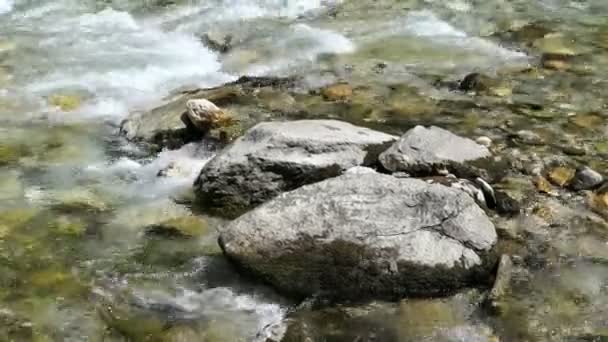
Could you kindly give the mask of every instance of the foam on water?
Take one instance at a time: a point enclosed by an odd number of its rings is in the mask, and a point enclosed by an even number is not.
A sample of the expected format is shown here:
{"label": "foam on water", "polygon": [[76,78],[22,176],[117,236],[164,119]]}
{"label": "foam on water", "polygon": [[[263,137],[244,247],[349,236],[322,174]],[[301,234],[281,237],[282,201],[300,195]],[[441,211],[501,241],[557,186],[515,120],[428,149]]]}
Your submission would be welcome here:
{"label": "foam on water", "polygon": [[356,50],[356,45],[349,39],[345,36],[337,32],[325,29],[315,28],[305,24],[296,24],[291,27],[287,34],[273,43],[272,50],[284,52],[284,54],[276,56],[272,62],[265,61],[264,63],[253,65],[246,69],[246,73],[254,75],[262,75],[290,69],[300,64],[313,62],[316,57],[320,54],[329,53],[338,54],[351,53]]}
{"label": "foam on water", "polygon": [[2,14],[10,12],[12,10],[14,3],[13,5],[13,0],[0,0],[0,14]]}
{"label": "foam on water", "polygon": [[68,91],[83,91],[93,95],[77,113],[78,117],[105,115],[121,119],[131,110],[138,108],[149,108],[155,105],[172,90],[185,84],[201,86],[210,86],[233,79],[220,71],[221,66],[216,55],[210,51],[193,35],[177,32],[165,31],[158,27],[138,22],[130,13],[107,9],[93,14],[84,14],[75,18],[69,18],[50,24],[46,30],[48,34],[38,45],[50,55],[43,67],[54,72],[46,74],[27,85],[28,92],[45,96],[52,93]]}
{"label": "foam on water", "polygon": [[[177,150],[160,152],[153,160],[134,160],[126,157],[107,163],[98,163],[87,166],[84,170],[88,177],[95,178],[104,177],[108,179],[128,179],[127,184],[109,181],[108,183],[117,185],[112,190],[126,197],[149,201],[161,198],[166,198],[177,191],[191,187],[202,168],[213,155],[206,147],[195,144],[188,144]],[[163,171],[163,177],[159,176],[159,171]]]}
{"label": "foam on water", "polygon": [[450,24],[442,20],[430,11],[423,10],[421,11],[415,11],[408,14],[404,21],[403,30],[405,33],[414,35],[420,37],[428,37],[433,39],[437,42],[457,46],[464,49],[478,51],[484,54],[496,56],[503,58],[522,58],[526,56],[525,54],[503,48],[498,45],[478,37],[470,37],[467,33],[457,29]]}

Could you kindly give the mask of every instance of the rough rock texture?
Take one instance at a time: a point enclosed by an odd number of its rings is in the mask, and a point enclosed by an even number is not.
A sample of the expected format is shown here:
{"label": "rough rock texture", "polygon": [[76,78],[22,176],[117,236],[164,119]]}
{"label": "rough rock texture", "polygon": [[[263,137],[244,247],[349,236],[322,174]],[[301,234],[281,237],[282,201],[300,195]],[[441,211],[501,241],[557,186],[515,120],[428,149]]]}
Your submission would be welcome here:
{"label": "rough rock texture", "polygon": [[396,298],[408,295],[419,296],[443,295],[462,287],[487,283],[496,260],[493,250],[497,237],[494,226],[476,203],[462,191],[414,179],[401,179],[377,173],[367,174],[345,175],[300,188],[282,195],[233,221],[220,235],[220,244],[226,255],[238,265],[287,294],[302,297],[317,294],[337,299]]}
{"label": "rough rock texture", "polygon": [[[186,115],[187,119],[184,123],[188,126],[190,123],[198,130],[205,133],[212,129],[216,128],[227,127],[235,124],[235,120],[229,115],[210,101],[205,99],[191,99],[186,102],[187,113]],[[181,121],[184,121],[183,116]]]}
{"label": "rough rock texture", "polygon": [[590,190],[595,188],[599,186],[604,182],[604,178],[601,174],[594,170],[588,167],[582,167],[577,170],[574,177],[570,183],[570,187],[574,190]]}
{"label": "rough rock texture", "polygon": [[479,169],[469,164],[474,161],[482,160],[492,156],[487,148],[469,139],[461,137],[441,128],[433,126],[428,128],[421,126],[416,126],[405,134],[388,150],[381,154],[380,160],[384,168],[392,172],[406,172],[413,175],[424,175],[435,174],[438,170],[447,169],[458,176],[472,176],[485,175]]}
{"label": "rough rock texture", "polygon": [[187,129],[182,119],[187,113],[187,102],[194,99],[205,99],[224,109],[230,109],[230,113],[234,115],[234,120],[245,126],[250,127],[249,121],[260,121],[257,117],[250,118],[250,116],[261,115],[258,108],[263,106],[263,102],[256,95],[260,89],[270,89],[282,92],[296,84],[295,78],[240,77],[237,81],[213,88],[192,90],[179,92],[166,99],[166,103],[149,111],[140,111],[131,113],[127,119],[122,122],[119,132],[129,140],[148,143],[159,147],[178,148],[189,142],[200,140],[202,135],[196,130]]}
{"label": "rough rock texture", "polygon": [[396,137],[369,129],[355,126],[345,122],[330,120],[301,120],[286,122],[269,122],[256,125],[214,158],[203,168],[195,185],[195,190],[200,201],[206,208],[221,208],[223,214],[230,216],[260,204],[283,192],[291,190],[303,185],[338,176],[351,167],[377,164],[377,156],[395,141]]}

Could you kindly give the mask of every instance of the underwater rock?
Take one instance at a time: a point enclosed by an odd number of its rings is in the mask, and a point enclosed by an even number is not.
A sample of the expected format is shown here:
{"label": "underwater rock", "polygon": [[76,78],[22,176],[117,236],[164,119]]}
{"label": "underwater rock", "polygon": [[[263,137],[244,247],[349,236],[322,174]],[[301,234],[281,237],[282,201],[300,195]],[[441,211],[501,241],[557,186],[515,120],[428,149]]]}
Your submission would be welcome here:
{"label": "underwater rock", "polygon": [[342,101],[347,100],[352,97],[353,93],[353,89],[349,84],[343,83],[336,84],[326,87],[321,90],[321,93],[324,99],[332,101]]}
{"label": "underwater rock", "polygon": [[573,169],[568,167],[564,167],[560,166],[552,169],[547,173],[547,178],[554,184],[561,187],[565,187],[571,182],[575,175],[576,171]]}
{"label": "underwater rock", "polygon": [[27,147],[23,145],[12,145],[0,143],[0,167],[5,166],[10,166],[18,163],[21,158],[27,156],[31,155],[31,151]]}
{"label": "underwater rock", "polygon": [[604,178],[601,174],[594,170],[586,166],[578,169],[575,174],[569,185],[572,189],[576,191],[583,190],[590,190],[595,188],[601,185],[604,180]]}
{"label": "underwater rock", "polygon": [[421,126],[417,126],[403,135],[394,145],[380,155],[379,159],[383,167],[392,172],[404,172],[418,176],[437,174],[441,170],[445,169],[459,177],[484,176],[484,171],[474,166],[473,162],[484,160],[491,157],[491,153],[487,148],[469,139],[458,136],[444,129],[433,126],[428,128]]}
{"label": "underwater rock", "polygon": [[161,223],[148,226],[145,230],[145,235],[153,237],[180,238],[190,238],[202,236],[208,232],[208,226],[206,222],[200,218],[193,216],[186,216],[184,217],[174,218]]}
{"label": "underwater rock", "polygon": [[539,192],[554,196],[557,194],[550,182],[545,178],[539,175],[536,175],[532,180],[533,183]]}
{"label": "underwater rock", "polygon": [[[210,141],[228,142],[241,135],[244,130],[261,119],[255,117],[261,113],[269,114],[270,110],[265,110],[263,105],[269,101],[264,98],[257,98],[259,90],[272,91],[283,94],[287,94],[289,88],[294,87],[296,82],[294,78],[252,77],[244,76],[233,82],[212,88],[188,90],[179,92],[166,99],[166,103],[149,111],[140,111],[131,113],[120,125],[120,134],[132,141],[147,143],[158,150],[165,148],[176,149],[190,142],[199,141],[205,137]],[[224,110],[207,112],[208,116],[200,117],[199,122],[204,131],[199,131],[190,119],[187,103],[191,100],[211,102],[216,107],[229,107],[230,116],[226,115]],[[192,110],[190,114],[196,121],[200,113]],[[208,123],[213,127],[205,127]]]}
{"label": "underwater rock", "polygon": [[59,94],[53,94],[48,99],[49,104],[56,107],[65,112],[69,112],[78,109],[81,105],[81,99],[77,95]]}
{"label": "underwater rock", "polygon": [[204,166],[195,184],[196,195],[202,205],[210,209],[220,208],[218,213],[224,216],[232,216],[260,204],[282,192],[291,190],[303,185],[338,176],[351,167],[375,165],[378,155],[395,141],[396,137],[369,129],[334,120],[302,120],[286,122],[267,122],[258,124],[218,154]]}
{"label": "underwater rock", "polygon": [[499,314],[504,309],[500,307],[504,304],[502,302],[508,293],[510,287],[510,283],[513,271],[513,263],[511,259],[508,255],[502,255],[500,259],[494,284],[488,296],[487,301],[490,308],[494,313]]}
{"label": "underwater rock", "polygon": [[298,297],[317,295],[346,299],[377,298],[398,298],[409,295],[424,296],[442,296],[460,288],[487,284],[496,259],[492,249],[498,239],[494,227],[481,208],[463,191],[414,179],[401,179],[386,175],[376,173],[346,175],[309,185],[281,195],[233,221],[220,234],[220,244],[225,254],[239,266],[285,293]]}

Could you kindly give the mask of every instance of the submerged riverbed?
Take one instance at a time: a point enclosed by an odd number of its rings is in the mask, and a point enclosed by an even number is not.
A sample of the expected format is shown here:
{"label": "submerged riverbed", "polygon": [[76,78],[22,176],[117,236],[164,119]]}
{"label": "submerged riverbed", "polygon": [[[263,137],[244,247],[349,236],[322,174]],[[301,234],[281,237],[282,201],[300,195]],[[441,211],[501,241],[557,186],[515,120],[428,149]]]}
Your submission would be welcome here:
{"label": "submerged riverbed", "polygon": [[[585,164],[604,174],[608,155],[606,100],[608,93],[608,2],[601,0],[470,0],[444,1],[422,0],[264,1],[242,0],[186,1],[0,0],[0,287],[0,341],[264,341],[289,323],[296,328],[289,341],[304,341],[307,333],[320,341],[497,341],[606,341],[608,331],[608,200],[592,209],[587,200],[591,193],[534,185],[533,176],[559,164],[571,168]],[[337,118],[399,135],[416,124],[435,124],[472,138],[489,137],[495,153],[519,161],[496,186],[522,203],[522,213],[515,217],[492,217],[501,235],[501,251],[512,255],[516,268],[500,314],[482,308],[477,291],[443,299],[333,306],[317,310],[305,310],[254,281],[240,277],[220,253],[215,229],[226,223],[220,219],[191,213],[191,186],[203,165],[216,153],[212,146],[196,143],[156,153],[119,136],[119,124],[131,113],[156,108],[174,91],[217,86],[244,76],[297,76],[300,82],[299,96],[272,94],[263,103],[272,108],[273,118],[290,118]],[[187,220],[200,232],[192,240],[169,240],[145,235],[146,227],[171,220]],[[314,95],[317,88],[344,81],[354,89],[346,101],[333,102]],[[230,51],[215,51],[201,37],[205,34],[216,37],[232,36]],[[486,75],[464,90],[459,81],[472,72]]]}

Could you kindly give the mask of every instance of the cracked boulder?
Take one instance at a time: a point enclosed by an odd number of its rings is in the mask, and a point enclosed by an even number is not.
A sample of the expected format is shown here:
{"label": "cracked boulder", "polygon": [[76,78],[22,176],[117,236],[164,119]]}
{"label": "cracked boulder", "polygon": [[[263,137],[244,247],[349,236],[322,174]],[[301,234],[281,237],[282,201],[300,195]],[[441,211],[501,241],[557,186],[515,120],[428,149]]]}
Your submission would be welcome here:
{"label": "cracked boulder", "polygon": [[283,192],[292,190],[304,185],[338,176],[350,168],[358,166],[371,166],[377,164],[379,154],[396,141],[396,137],[380,132],[336,120],[299,120],[286,122],[266,122],[256,125],[207,163],[202,170],[195,184],[195,191],[200,203],[206,208],[225,216],[235,216],[272,198]]}
{"label": "cracked boulder", "polygon": [[389,149],[380,155],[380,162],[385,169],[391,172],[404,172],[416,176],[423,176],[439,174],[442,170],[446,170],[461,178],[489,177],[485,169],[489,167],[491,154],[487,147],[481,145],[470,139],[461,137],[441,128],[433,126],[429,127],[417,126],[407,132]]}
{"label": "cracked boulder", "polygon": [[299,298],[316,295],[337,299],[356,299],[369,298],[392,299],[408,296],[442,296],[464,287],[487,285],[496,262],[494,247],[497,241],[496,229],[483,211],[470,196],[459,190],[410,178],[398,178],[377,173],[349,174],[306,186],[283,194],[235,220],[220,233],[220,244],[225,254],[241,269],[270,284],[283,293]]}

